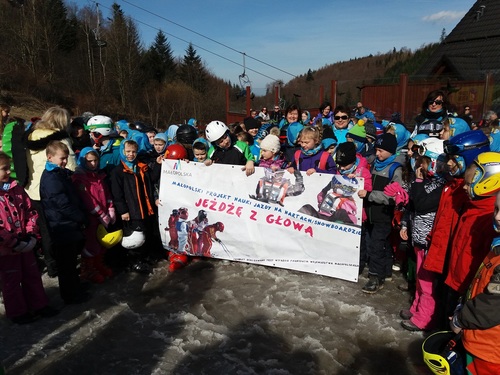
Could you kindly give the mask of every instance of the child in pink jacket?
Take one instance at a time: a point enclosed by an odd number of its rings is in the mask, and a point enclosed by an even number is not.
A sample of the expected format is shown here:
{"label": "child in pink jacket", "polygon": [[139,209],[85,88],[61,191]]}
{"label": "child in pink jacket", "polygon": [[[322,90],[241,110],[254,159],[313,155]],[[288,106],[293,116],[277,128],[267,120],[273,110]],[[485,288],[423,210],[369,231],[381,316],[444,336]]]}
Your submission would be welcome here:
{"label": "child in pink jacket", "polygon": [[0,283],[7,317],[17,324],[28,324],[41,317],[51,317],[59,312],[48,305],[48,299],[43,286],[40,272],[33,249],[37,243],[38,228],[37,223],[38,214],[32,207],[30,199],[22,186],[18,185],[16,181],[10,178],[10,159],[4,152],[0,152]]}
{"label": "child in pink jacket", "polygon": [[106,250],[97,239],[97,230],[100,223],[106,228],[116,222],[116,215],[109,189],[105,181],[106,174],[99,170],[99,157],[97,151],[90,147],[85,147],[81,151],[77,160],[78,167],[72,177],[72,180],[85,207],[89,217],[89,224],[85,229],[86,240],[84,249],[81,256],[81,263],[80,278],[96,283],[102,283],[106,278],[113,276],[113,271],[105,265],[103,259]]}

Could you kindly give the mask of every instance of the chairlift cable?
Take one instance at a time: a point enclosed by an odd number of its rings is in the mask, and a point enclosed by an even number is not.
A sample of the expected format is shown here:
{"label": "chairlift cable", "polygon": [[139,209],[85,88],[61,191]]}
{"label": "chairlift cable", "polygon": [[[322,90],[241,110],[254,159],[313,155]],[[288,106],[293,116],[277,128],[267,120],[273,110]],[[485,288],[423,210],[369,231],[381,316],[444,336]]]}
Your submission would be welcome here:
{"label": "chairlift cable", "polygon": [[[198,32],[182,25],[174,21],[168,19],[156,13],[150,11],[144,8],[134,4],[127,0],[121,0],[124,2],[132,6],[141,10],[157,17],[173,24],[184,29],[204,38],[209,40],[224,47],[240,54],[244,52],[239,51],[234,48],[227,45],[212,38]],[[273,65],[251,56],[247,55],[250,58],[262,64],[282,72],[295,78],[297,78],[297,76]]]}
{"label": "chairlift cable", "polygon": [[[200,46],[188,41],[173,34],[164,31],[152,25],[129,16],[132,19],[136,22],[151,28],[157,31],[162,31],[164,34],[181,41],[187,44],[191,43],[195,48],[202,50],[220,58],[238,66],[242,66],[241,64],[231,59]],[[246,68],[246,69],[269,79],[273,81],[278,81],[277,79],[269,76],[259,71],[250,68]],[[112,9],[101,4],[100,5],[108,10]],[[94,3],[97,3],[92,0],[88,0]]]}

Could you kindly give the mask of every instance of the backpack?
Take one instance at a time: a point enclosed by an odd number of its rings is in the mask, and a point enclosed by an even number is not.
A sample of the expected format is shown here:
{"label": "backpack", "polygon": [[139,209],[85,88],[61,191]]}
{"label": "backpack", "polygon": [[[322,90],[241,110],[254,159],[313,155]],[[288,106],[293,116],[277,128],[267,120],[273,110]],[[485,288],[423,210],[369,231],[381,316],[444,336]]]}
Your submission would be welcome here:
{"label": "backpack", "polygon": [[27,153],[26,143],[28,132],[25,128],[25,120],[20,118],[15,118],[14,120],[5,125],[5,127],[2,139],[2,149],[11,159],[11,177],[19,182],[21,186],[25,187],[28,182],[29,174],[27,160]]}
{"label": "backpack", "polygon": [[[319,161],[318,168],[322,170],[326,170],[328,157],[331,155],[326,151],[322,151],[322,153]],[[301,150],[296,150],[295,155],[294,155],[297,168],[298,170],[300,161]]]}
{"label": "backpack", "polygon": [[402,167],[402,163],[401,165],[399,162],[395,162],[391,163],[389,171],[389,179],[391,182],[394,175],[395,171],[397,168]]}

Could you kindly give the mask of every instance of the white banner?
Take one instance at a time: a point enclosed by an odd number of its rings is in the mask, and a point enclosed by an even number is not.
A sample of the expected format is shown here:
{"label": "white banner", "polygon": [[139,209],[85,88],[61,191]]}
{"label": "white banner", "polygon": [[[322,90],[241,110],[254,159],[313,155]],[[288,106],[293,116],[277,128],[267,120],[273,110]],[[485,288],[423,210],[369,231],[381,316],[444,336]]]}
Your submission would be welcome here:
{"label": "white banner", "polygon": [[361,234],[361,212],[362,202],[356,192],[363,183],[363,179],[349,179],[342,176],[316,173],[309,176],[302,172],[291,174],[287,171],[274,171],[257,167],[254,174],[247,177],[240,166],[214,164],[208,167],[201,163],[163,160],[160,188],[159,220],[163,246],[169,250],[194,256],[204,256],[296,270],[354,281],[358,280],[359,249]]}

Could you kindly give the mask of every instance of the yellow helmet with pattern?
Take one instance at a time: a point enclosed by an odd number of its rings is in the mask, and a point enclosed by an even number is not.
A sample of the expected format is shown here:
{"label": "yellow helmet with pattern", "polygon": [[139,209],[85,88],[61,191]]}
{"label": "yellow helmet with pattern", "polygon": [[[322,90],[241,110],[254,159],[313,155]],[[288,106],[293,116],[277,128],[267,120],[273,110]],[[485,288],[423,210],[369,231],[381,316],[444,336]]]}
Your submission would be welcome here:
{"label": "yellow helmet with pattern", "polygon": [[104,247],[108,249],[118,245],[121,241],[123,237],[123,233],[122,229],[116,230],[109,233],[106,228],[100,223],[97,228],[97,239],[100,244]]}
{"label": "yellow helmet with pattern", "polygon": [[470,187],[470,198],[494,196],[500,189],[500,153],[494,152],[485,152],[478,155],[474,161],[476,168]]}
{"label": "yellow helmet with pattern", "polygon": [[462,356],[454,350],[457,343],[457,335],[451,331],[440,331],[428,336],[425,340],[422,345],[423,360],[432,372],[433,374],[440,375],[448,375],[455,374],[456,367],[460,367],[463,362]]}

